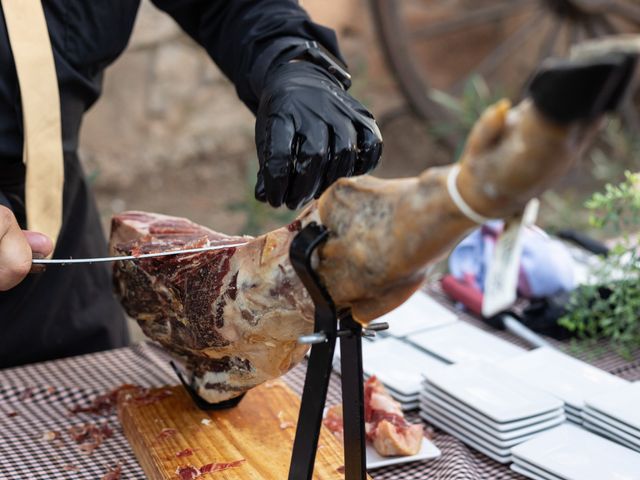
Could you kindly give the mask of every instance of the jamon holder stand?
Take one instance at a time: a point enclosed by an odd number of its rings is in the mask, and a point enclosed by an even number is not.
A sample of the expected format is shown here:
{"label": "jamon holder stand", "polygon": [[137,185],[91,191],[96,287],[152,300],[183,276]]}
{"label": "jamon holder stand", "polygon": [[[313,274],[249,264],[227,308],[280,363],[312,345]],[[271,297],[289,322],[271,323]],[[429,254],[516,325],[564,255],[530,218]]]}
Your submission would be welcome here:
{"label": "jamon holder stand", "polygon": [[[313,269],[312,258],[314,251],[328,239],[329,232],[323,227],[312,222],[301,230],[292,241],[290,249],[290,260],[296,272],[313,300],[315,307],[314,334],[301,340],[312,344],[308,364],[290,467],[288,480],[310,480],[312,476],[332,366],[336,340],[340,338],[345,474],[345,480],[366,480],[366,460],[364,418],[364,395],[361,339],[363,334],[362,326],[354,321],[349,311],[338,312],[331,298]],[[385,324],[377,324],[376,330],[387,328]]]}

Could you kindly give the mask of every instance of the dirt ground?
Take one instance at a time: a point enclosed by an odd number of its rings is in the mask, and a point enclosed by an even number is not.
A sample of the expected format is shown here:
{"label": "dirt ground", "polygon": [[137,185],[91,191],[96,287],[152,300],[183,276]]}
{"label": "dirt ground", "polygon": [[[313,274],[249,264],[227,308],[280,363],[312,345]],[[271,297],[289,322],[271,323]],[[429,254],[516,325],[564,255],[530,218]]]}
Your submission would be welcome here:
{"label": "dirt ground", "polygon": [[[257,233],[282,224],[290,215],[258,205],[252,198],[257,162],[253,140],[253,116],[236,97],[233,87],[213,65],[202,49],[180,32],[172,20],[144,1],[136,25],[131,45],[116,63],[107,70],[103,97],[87,115],[83,126],[80,152],[97,196],[106,231],[112,214],[127,210],[146,210],[187,217],[228,234]],[[304,4],[314,19],[335,29],[354,78],[352,94],[363,102],[378,118],[385,141],[382,163],[374,174],[383,177],[400,177],[414,175],[432,165],[446,164],[454,160],[453,151],[437,142],[432,132],[434,125],[429,125],[412,114],[384,60],[366,0],[305,0]],[[599,183],[593,181],[594,161],[586,159],[562,182],[563,186],[545,200],[542,216],[552,224],[583,223],[586,216],[579,207],[583,199]],[[456,49],[455,60],[463,63],[481,41],[477,39]],[[601,178],[620,178],[622,170],[600,161]],[[447,79],[439,72],[440,82]]]}

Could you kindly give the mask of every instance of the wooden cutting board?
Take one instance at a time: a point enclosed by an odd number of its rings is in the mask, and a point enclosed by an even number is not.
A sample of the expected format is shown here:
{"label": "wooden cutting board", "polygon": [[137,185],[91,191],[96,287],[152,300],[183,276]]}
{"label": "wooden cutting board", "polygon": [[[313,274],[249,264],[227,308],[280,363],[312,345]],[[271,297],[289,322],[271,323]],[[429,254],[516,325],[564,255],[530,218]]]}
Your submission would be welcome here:
{"label": "wooden cutting board", "polygon": [[[220,411],[201,411],[181,386],[176,386],[157,390],[169,390],[171,395],[147,404],[119,399],[118,412],[123,429],[148,479],[155,480],[178,479],[177,468],[191,465],[199,468],[210,463],[227,463],[245,459],[239,465],[213,473],[203,474],[202,479],[238,480],[254,479],[283,480],[287,479],[297,417],[299,409],[299,398],[279,379],[250,390],[237,407]],[[320,438],[313,479],[322,480],[336,480],[345,478],[342,469],[344,464],[342,445],[324,426]],[[177,457],[178,452],[185,452],[185,456]]]}

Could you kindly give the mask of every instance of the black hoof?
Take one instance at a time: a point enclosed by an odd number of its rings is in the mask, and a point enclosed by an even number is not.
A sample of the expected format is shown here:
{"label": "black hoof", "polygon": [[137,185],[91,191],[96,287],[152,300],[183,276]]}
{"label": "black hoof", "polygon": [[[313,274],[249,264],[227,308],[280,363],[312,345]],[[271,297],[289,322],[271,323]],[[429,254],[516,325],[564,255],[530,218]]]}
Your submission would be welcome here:
{"label": "black hoof", "polygon": [[625,97],[633,76],[638,59],[636,55],[623,53],[612,53],[598,58],[577,61],[573,60],[549,60],[543,63],[539,71],[534,75],[529,84],[528,91],[538,109],[549,118],[560,123],[568,123],[576,121],[590,121],[608,112],[616,110]]}
{"label": "black hoof", "polygon": [[172,360],[170,363],[183,386],[194,402],[201,410],[211,411],[229,409],[237,406],[245,395],[245,393],[243,393],[237,397],[217,403],[211,403],[200,397],[195,388],[191,384],[187,383],[181,372]]}

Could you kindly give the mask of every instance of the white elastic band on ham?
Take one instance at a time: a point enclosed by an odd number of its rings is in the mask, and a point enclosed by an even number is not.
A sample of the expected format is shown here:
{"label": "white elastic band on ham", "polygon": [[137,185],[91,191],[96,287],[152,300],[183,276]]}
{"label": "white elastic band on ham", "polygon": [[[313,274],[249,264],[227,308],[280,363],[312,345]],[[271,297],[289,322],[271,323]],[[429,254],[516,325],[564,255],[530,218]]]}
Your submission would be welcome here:
{"label": "white elastic band on ham", "polygon": [[459,164],[454,164],[451,168],[447,178],[447,188],[449,195],[456,206],[461,212],[465,216],[472,221],[478,224],[483,224],[493,219],[491,219],[480,214],[467,204],[458,191],[456,182],[460,171],[460,167]]}

